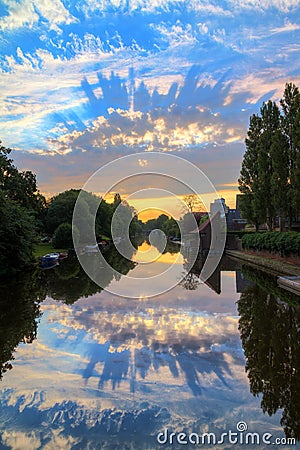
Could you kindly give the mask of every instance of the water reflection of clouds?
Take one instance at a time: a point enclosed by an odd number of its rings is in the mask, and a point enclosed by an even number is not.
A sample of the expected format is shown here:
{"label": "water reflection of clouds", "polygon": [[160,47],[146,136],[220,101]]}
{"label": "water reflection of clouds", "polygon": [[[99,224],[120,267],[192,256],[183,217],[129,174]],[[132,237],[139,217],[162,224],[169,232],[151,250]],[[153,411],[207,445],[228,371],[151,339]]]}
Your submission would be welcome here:
{"label": "water reflection of clouds", "polygon": [[[221,276],[222,296],[219,295],[208,286],[204,284],[200,284],[197,290],[193,291],[186,291],[182,286],[177,286],[164,294],[150,299],[146,298],[141,295],[139,299],[126,299],[109,294],[105,292],[98,293],[91,297],[84,299],[79,299],[76,303],[80,310],[92,307],[94,310],[105,309],[108,311],[130,311],[140,307],[139,303],[147,304],[150,307],[157,308],[162,304],[166,306],[175,308],[184,306],[189,309],[195,311],[205,311],[212,314],[216,312],[237,316],[237,308],[235,302],[239,299],[239,295],[236,291],[235,283],[235,279],[231,276],[232,272],[222,272]],[[142,266],[147,267],[147,265]]]}
{"label": "water reflection of clouds", "polygon": [[[61,305],[61,311],[51,305],[44,306],[44,314],[47,319],[47,326],[40,329],[39,339],[35,344],[35,365],[40,358],[44,373],[54,369],[55,365],[61,366],[60,371],[67,373],[80,374],[87,384],[89,378],[97,378],[99,390],[115,389],[121,382],[125,383],[122,389],[133,392],[141,387],[141,381],[152,375],[158,383],[162,382],[161,369],[168,368],[167,380],[171,376],[181,379],[180,384],[188,386],[194,395],[199,395],[202,391],[202,384],[206,384],[208,375],[211,375],[210,384],[218,380],[228,387],[227,378],[233,378],[228,362],[243,366],[243,359],[237,332],[237,318],[220,314],[195,313],[185,308],[173,308],[161,306],[157,309],[139,304],[139,308],[129,312],[99,310],[87,307],[83,311],[76,304],[72,306]],[[42,354],[51,354],[52,367],[46,364]]]}
{"label": "water reflection of clouds", "polygon": [[[218,429],[231,422],[247,404],[247,417],[255,417],[255,403],[248,393],[243,354],[237,328],[237,318],[233,298],[234,279],[225,275],[222,279],[222,289],[227,295],[221,303],[220,297],[205,286],[194,292],[186,292],[179,286],[174,290],[154,299],[126,299],[113,296],[105,292],[79,301],[70,306],[48,299],[42,306],[43,313],[37,340],[30,345],[21,345],[17,350],[15,367],[9,374],[9,389],[3,390],[1,402],[2,411],[10,417],[17,415],[19,422],[9,422],[5,425],[12,432],[2,438],[2,444],[22,443],[23,448],[71,448],[76,445],[85,449],[88,441],[96,443],[99,437],[117,448],[117,442],[135,442],[132,448],[155,448],[155,434],[165,426],[180,430],[185,426],[199,429],[200,424],[209,423]],[[34,417],[35,429],[32,433],[24,432],[23,424],[27,417]],[[43,423],[51,424],[46,431]],[[194,402],[200,395],[201,401]],[[108,433],[114,429],[114,436]]]}

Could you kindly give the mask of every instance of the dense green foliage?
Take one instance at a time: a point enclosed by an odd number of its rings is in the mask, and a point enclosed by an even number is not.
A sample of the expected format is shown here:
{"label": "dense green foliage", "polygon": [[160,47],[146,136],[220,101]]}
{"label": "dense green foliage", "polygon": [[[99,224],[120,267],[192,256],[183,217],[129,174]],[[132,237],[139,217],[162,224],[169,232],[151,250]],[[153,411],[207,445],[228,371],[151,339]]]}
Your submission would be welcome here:
{"label": "dense green foliage", "polygon": [[21,172],[15,167],[12,161],[9,157],[11,150],[2,146],[0,141],[0,215],[1,219],[0,226],[0,275],[12,274],[31,264],[33,260],[32,254],[37,232],[42,226],[45,203],[45,199],[37,190],[35,175],[29,171]]}
{"label": "dense green foliage", "polygon": [[300,233],[294,232],[285,232],[287,233],[279,232],[265,232],[263,233],[248,233],[243,236],[242,241],[243,248],[278,253],[283,256],[286,256],[294,254],[300,256]]}
{"label": "dense green foliage", "polygon": [[46,228],[49,233],[54,234],[53,241],[55,247],[69,247],[73,246],[69,238],[72,223],[74,207],[80,192],[81,192],[81,199],[78,207],[80,211],[79,215],[82,219],[82,225],[80,220],[78,224],[79,229],[84,229],[86,235],[78,236],[78,240],[82,243],[88,243],[94,226],[94,218],[96,215],[95,226],[96,237],[100,239],[102,235],[107,237],[111,237],[111,230],[113,214],[116,212],[113,225],[115,236],[123,237],[126,233],[125,224],[130,222],[129,232],[131,236],[135,235],[141,231],[142,226],[136,215],[134,208],[129,205],[126,201],[122,200],[119,194],[116,194],[114,202],[110,204],[91,193],[72,189],[63,192],[53,197],[50,201],[45,221]]}
{"label": "dense green foliage", "polygon": [[44,197],[38,192],[36,181],[36,176],[30,171],[20,171],[14,166],[13,161],[9,157],[11,149],[2,146],[0,140],[0,188],[6,198],[14,201],[27,210],[33,213],[36,219],[40,220],[42,219],[46,201]]}
{"label": "dense green foliage", "polygon": [[33,245],[35,241],[36,230],[35,229],[33,218],[29,211],[22,207],[16,202],[5,197],[4,193],[0,191],[0,214],[1,218],[0,227],[0,275],[4,275],[8,273],[12,274],[18,271],[32,262]]}
{"label": "dense green foliage", "polygon": [[[122,200],[120,194],[116,193],[114,197],[113,207],[112,212],[111,224],[109,226],[113,229],[113,233],[115,237],[122,237],[128,235],[128,233],[132,237],[142,232],[142,222],[138,220],[137,214],[134,208],[128,204],[126,200]],[[111,234],[111,229],[109,232],[109,237]],[[129,224],[129,231],[127,228]]]}
{"label": "dense green foliage", "polygon": [[165,236],[176,238],[180,238],[180,230],[177,221],[173,218],[171,217],[164,221],[164,222],[162,225],[162,231],[167,235]]}
{"label": "dense green foliage", "polygon": [[76,201],[79,194],[80,190],[71,189],[52,197],[48,205],[45,221],[46,230],[50,233],[54,233],[58,226],[64,223],[72,223],[73,212]]}
{"label": "dense green foliage", "polygon": [[240,200],[240,206],[243,217],[258,228],[262,224],[267,224],[269,230],[273,229],[275,216],[279,216],[279,224],[282,228],[282,219],[288,218],[290,227],[293,220],[299,216],[300,212],[300,107],[300,95],[299,90],[293,83],[286,84],[284,93],[279,105],[270,100],[261,107],[260,114],[253,114],[250,119],[250,124],[245,142],[246,147],[239,179],[239,189],[243,195]]}
{"label": "dense green foliage", "polygon": [[[67,248],[65,249],[71,248],[73,247],[72,226],[71,224],[67,223],[61,223],[57,228],[54,234],[52,241],[53,248],[57,249],[62,248]],[[77,229],[78,235],[79,233]]]}
{"label": "dense green foliage", "polygon": [[143,225],[143,229],[146,233],[155,229],[159,229],[163,231],[168,237],[174,237],[179,238],[180,236],[180,231],[179,226],[177,222],[174,218],[170,218],[165,214],[161,214],[160,216],[155,219],[150,219],[145,223]]}

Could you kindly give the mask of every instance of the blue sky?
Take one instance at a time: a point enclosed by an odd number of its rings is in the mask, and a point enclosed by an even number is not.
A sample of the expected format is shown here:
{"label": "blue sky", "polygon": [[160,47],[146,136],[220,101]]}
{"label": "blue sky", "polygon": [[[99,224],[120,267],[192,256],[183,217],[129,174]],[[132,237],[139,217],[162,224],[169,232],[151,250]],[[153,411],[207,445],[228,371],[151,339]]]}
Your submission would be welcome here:
{"label": "blue sky", "polygon": [[0,3],[0,56],[1,62],[0,85],[1,106],[0,137],[4,144],[17,150],[12,155],[19,168],[36,171],[40,189],[48,195],[73,187],[81,187],[89,175],[103,164],[123,155],[156,150],[172,152],[193,162],[206,173],[225,196],[235,188],[244,149],[244,142],[250,115],[257,112],[264,100],[281,98],[286,81],[300,85],[300,0],[224,0],[220,1],[208,0],[100,0],[73,1],[69,0],[5,0]]}

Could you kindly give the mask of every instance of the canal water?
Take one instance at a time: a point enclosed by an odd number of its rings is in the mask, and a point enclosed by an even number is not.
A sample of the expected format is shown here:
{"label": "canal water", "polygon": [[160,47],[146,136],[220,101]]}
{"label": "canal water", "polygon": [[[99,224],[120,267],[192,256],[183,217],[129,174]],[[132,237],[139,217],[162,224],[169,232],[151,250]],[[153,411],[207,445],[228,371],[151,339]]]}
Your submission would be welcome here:
{"label": "canal water", "polygon": [[[299,448],[299,442],[280,446],[274,443],[276,438],[285,444],[290,437],[300,438],[300,298],[278,288],[274,277],[224,257],[214,275],[204,284],[199,283],[200,260],[178,285],[167,293],[148,299],[141,294],[137,299],[118,297],[97,286],[85,274],[75,257],[71,256],[54,269],[25,274],[1,286],[0,335],[0,449],[108,449],[209,448],[219,449],[244,448],[274,448]],[[106,258],[120,273],[141,276],[143,270],[137,251],[130,262],[113,250],[108,250]],[[184,271],[184,257],[179,257],[179,246],[169,247],[157,264],[173,261]],[[247,433],[256,433],[260,443],[243,445]],[[106,280],[107,287],[127,280],[121,276],[116,279]],[[148,244],[144,242],[138,247],[144,251]]]}

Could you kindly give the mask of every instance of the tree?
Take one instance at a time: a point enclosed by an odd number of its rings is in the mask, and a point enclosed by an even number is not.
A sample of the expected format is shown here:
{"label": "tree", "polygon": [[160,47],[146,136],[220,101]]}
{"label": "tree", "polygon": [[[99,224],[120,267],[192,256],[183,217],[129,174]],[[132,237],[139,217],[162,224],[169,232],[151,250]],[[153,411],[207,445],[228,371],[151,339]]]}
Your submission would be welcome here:
{"label": "tree", "polygon": [[289,218],[289,227],[290,229],[292,219],[299,214],[300,194],[299,188],[300,186],[300,143],[299,139],[300,135],[300,96],[299,89],[292,83],[287,83],[284,91],[283,98],[279,101],[283,111],[282,124],[282,128],[287,140],[288,150],[288,165],[289,173],[288,177],[289,181],[289,195],[288,200],[289,206],[289,210],[288,214]]}
{"label": "tree", "polygon": [[177,222],[174,218],[171,217],[163,223],[162,227],[162,231],[169,237],[174,237],[179,238],[180,236],[180,231],[179,226]]}
{"label": "tree", "polygon": [[42,220],[46,204],[45,197],[37,190],[36,175],[30,171],[19,171],[14,165],[12,160],[8,156],[12,150],[1,145],[1,140],[0,142],[0,189],[4,192],[6,197],[17,202],[18,204],[26,209],[31,211],[38,220]]}
{"label": "tree", "polygon": [[19,172],[9,157],[11,150],[2,146],[0,141],[0,215],[1,219],[0,226],[0,266],[1,275],[7,275],[21,270],[33,262],[32,252],[35,241],[36,233],[37,218],[43,207],[43,198],[39,193],[37,189],[35,175],[29,171],[23,172]]}
{"label": "tree", "polygon": [[101,234],[107,237],[111,237],[111,223],[113,212],[113,204],[109,204],[102,199],[97,212],[96,221],[97,230],[96,231],[97,234]]}
{"label": "tree", "polygon": [[72,224],[74,207],[80,193],[80,202],[77,206],[79,214],[77,214],[77,221],[81,222],[77,224],[78,228],[85,232],[80,237],[81,242],[88,243],[95,224],[95,232],[97,236],[102,234],[111,237],[111,232],[110,228],[113,212],[113,205],[108,204],[104,200],[89,192],[71,189],[54,196],[50,201],[45,221],[46,228],[49,233],[54,233],[58,226],[64,223]]}
{"label": "tree", "polygon": [[176,220],[172,218],[169,218],[166,214],[162,214],[155,219],[150,219],[144,224],[143,228],[148,231],[151,231],[155,229],[159,229],[163,231],[167,236],[172,237],[180,237],[180,231],[179,226]]}
{"label": "tree", "polygon": [[271,188],[271,195],[274,200],[274,204],[277,212],[278,213],[280,230],[283,231],[283,224],[282,220],[289,212],[290,185],[288,181],[289,179],[289,171],[288,164],[289,166],[288,147],[287,140],[284,134],[279,130],[274,133],[271,145],[270,152],[272,165]]}
{"label": "tree", "polygon": [[271,148],[274,136],[278,131],[280,124],[280,114],[279,109],[275,102],[270,101],[264,103],[261,109],[262,131],[258,141],[258,156],[257,160],[258,172],[258,178],[259,182],[256,184],[254,194],[254,206],[262,222],[266,222],[269,230],[273,229],[274,218],[276,211],[275,201],[276,201],[272,195],[271,182],[273,172],[271,152]]}
{"label": "tree", "polygon": [[0,189],[0,215],[1,219],[0,224],[0,275],[8,275],[16,272],[27,266],[33,262],[32,251],[33,253],[33,246],[35,242],[36,230],[33,216],[26,209],[22,207],[16,202],[5,197],[5,194]]}
{"label": "tree", "polygon": [[72,223],[73,212],[76,201],[81,190],[70,189],[59,194],[51,198],[49,205],[45,221],[47,231],[52,233],[63,223]]}
{"label": "tree", "polygon": [[[73,246],[72,225],[68,223],[64,223],[59,225],[54,234],[52,242],[54,248],[73,248]],[[78,236],[77,240],[79,240],[79,232],[77,228],[75,228],[76,232],[75,233],[77,232]]]}
{"label": "tree", "polygon": [[260,117],[254,114],[250,119],[250,124],[246,139],[245,141],[246,147],[239,179],[238,180],[240,193],[244,194],[240,200],[240,207],[244,218],[251,223],[254,223],[257,230],[260,223],[261,219],[254,205],[254,197],[255,189],[259,181],[258,167],[257,163],[259,148],[259,142],[262,131],[262,121]]}
{"label": "tree", "polygon": [[161,214],[156,220],[156,228],[158,229],[162,229],[164,225],[169,219],[169,217],[165,214]]}
{"label": "tree", "polygon": [[130,236],[135,236],[140,235],[143,231],[143,225],[142,221],[138,219],[138,215],[137,215],[136,211],[134,211],[132,220],[130,224],[129,231]]}
{"label": "tree", "polygon": [[114,195],[114,199],[113,206],[114,210],[120,205],[122,201],[121,197],[119,193],[117,193]]}
{"label": "tree", "polygon": [[[183,200],[189,212],[202,211],[204,210],[204,206],[198,195],[194,194],[189,194],[184,196]],[[185,209],[184,213],[186,211]]]}
{"label": "tree", "polygon": [[[249,128],[245,142],[246,147],[239,179],[239,190],[243,195],[240,200],[240,207],[243,215],[249,222],[254,223],[257,229],[260,224],[266,223],[269,230],[273,229],[275,215],[279,216],[281,225],[281,218],[287,215],[291,217],[294,209],[292,205],[296,203],[295,198],[300,195],[295,187],[298,179],[296,175],[296,143],[295,121],[292,117],[292,99],[298,99],[297,89],[288,87],[285,93],[285,100],[281,100],[284,116],[281,115],[278,105],[270,100],[262,105],[259,115],[251,115]],[[287,134],[293,129],[292,137]]]}
{"label": "tree", "polygon": [[[135,232],[134,227],[131,225],[133,219],[137,220],[136,210],[125,201],[127,200],[122,200],[118,193],[115,197],[118,195],[117,201],[114,204],[114,212],[112,220],[113,233],[115,237],[122,237],[127,236]],[[132,226],[130,230],[130,225]]]}

